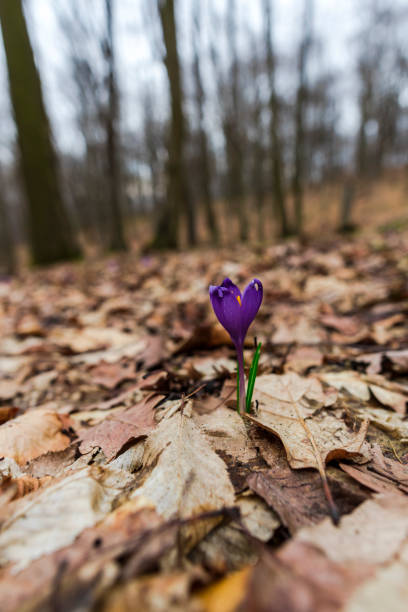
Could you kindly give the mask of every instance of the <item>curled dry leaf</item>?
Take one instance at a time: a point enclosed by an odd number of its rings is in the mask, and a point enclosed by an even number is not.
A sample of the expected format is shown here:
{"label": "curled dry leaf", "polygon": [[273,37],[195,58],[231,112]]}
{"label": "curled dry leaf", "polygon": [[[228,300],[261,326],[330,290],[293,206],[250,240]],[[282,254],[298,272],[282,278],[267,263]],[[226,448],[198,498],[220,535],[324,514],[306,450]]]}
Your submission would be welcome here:
{"label": "curled dry leaf", "polygon": [[[163,418],[158,426],[148,437],[143,463],[147,470],[151,470],[142,486],[135,491],[132,495],[145,497],[155,505],[157,512],[167,518],[175,517],[186,518],[234,505],[234,491],[225,465],[212,448],[206,436],[195,423],[193,419],[186,414],[187,406],[184,411],[178,411],[168,418]],[[213,521],[199,521],[188,526],[184,537],[189,540],[185,545],[190,548],[204,536],[213,525]]]}
{"label": "curled dry leaf", "polygon": [[256,416],[247,415],[253,422],[278,436],[284,444],[290,466],[295,469],[304,468],[320,469],[320,461],[324,463],[337,458],[363,459],[366,451],[365,438],[368,422],[363,423],[358,432],[351,431],[344,422],[328,411],[315,409],[333,403],[333,393],[326,393],[317,379],[300,377],[293,372],[282,376],[274,375],[266,375],[257,378],[255,395],[260,405]]}
{"label": "curled dry leaf", "polygon": [[0,457],[8,457],[14,459],[17,463],[21,465],[49,451],[57,451],[65,449],[70,443],[69,437],[61,431],[67,426],[67,417],[62,418],[60,415],[47,409],[43,409],[39,408],[28,412],[0,426]]}

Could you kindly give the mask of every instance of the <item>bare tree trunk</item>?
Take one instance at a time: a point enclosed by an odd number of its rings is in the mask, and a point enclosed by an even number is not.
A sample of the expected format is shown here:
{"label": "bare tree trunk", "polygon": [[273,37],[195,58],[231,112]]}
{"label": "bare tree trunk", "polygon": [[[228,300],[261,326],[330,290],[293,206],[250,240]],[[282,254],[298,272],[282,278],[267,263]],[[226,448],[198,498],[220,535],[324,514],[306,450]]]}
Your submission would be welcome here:
{"label": "bare tree trunk", "polygon": [[166,52],[164,60],[169,83],[171,104],[171,122],[168,146],[167,181],[167,201],[157,224],[155,238],[152,246],[158,248],[176,248],[178,244],[179,220],[181,211],[185,214],[187,222],[187,237],[190,245],[195,245],[196,239],[195,218],[193,204],[189,190],[184,162],[186,134],[186,128],[183,110],[183,97],[180,70],[180,65],[177,47],[177,37],[174,10],[174,0],[158,0],[159,13]]}
{"label": "bare tree trunk", "polygon": [[14,246],[11,232],[10,221],[8,217],[6,203],[3,194],[3,186],[0,179],[0,273],[4,273],[8,275],[12,274],[15,270]]}
{"label": "bare tree trunk", "polygon": [[52,141],[51,130],[44,103],[40,79],[35,63],[24,16],[21,0],[0,0],[0,18],[7,63],[11,98],[17,130],[22,175],[28,204],[29,234],[33,263],[42,264],[78,257],[80,252],[66,213],[59,181],[57,158]]}
{"label": "bare tree trunk", "polygon": [[311,44],[311,20],[313,4],[313,0],[305,0],[303,34],[299,49],[298,66],[298,83],[295,106],[295,134],[294,157],[294,169],[292,187],[294,201],[295,221],[295,228],[297,236],[301,236],[303,229],[303,206],[304,184],[305,148],[305,130],[304,126],[307,103],[307,94],[306,69],[309,52]]}
{"label": "bare tree trunk", "polygon": [[214,212],[211,185],[211,176],[209,152],[207,135],[204,123],[204,110],[205,96],[201,76],[199,56],[200,24],[200,4],[196,1],[193,19],[194,23],[193,32],[193,48],[194,52],[193,65],[193,73],[195,85],[195,103],[199,126],[199,155],[201,186],[207,226],[213,243],[217,244],[219,241],[219,235],[218,226]]}
{"label": "bare tree trunk", "polygon": [[243,144],[242,131],[240,125],[240,104],[239,81],[239,68],[236,38],[236,24],[235,20],[236,10],[235,0],[229,0],[228,7],[228,42],[230,51],[231,65],[231,108],[228,112],[229,117],[225,118],[224,123],[224,132],[226,137],[229,191],[229,197],[231,202],[231,206],[236,212],[238,216],[239,226],[239,239],[244,242],[248,239],[248,223],[244,197],[243,168]]}
{"label": "bare tree trunk", "polygon": [[[262,103],[258,79],[260,72],[260,64],[258,55],[254,55],[252,66],[252,81],[255,92],[252,114],[253,130],[252,157],[251,181],[254,199],[254,207],[257,213],[257,238],[261,243],[264,239],[265,235],[264,228],[265,221],[264,216],[265,185],[264,169],[265,165],[265,151],[262,120]],[[252,38],[251,43],[255,50],[255,40]]]}
{"label": "bare tree trunk", "polygon": [[270,119],[270,128],[271,158],[272,166],[271,170],[272,180],[272,192],[274,208],[279,218],[280,226],[280,235],[283,237],[290,235],[290,229],[286,209],[286,201],[284,183],[284,171],[282,153],[282,146],[280,134],[280,106],[275,83],[276,64],[273,44],[272,27],[272,9],[271,4],[273,0],[264,0],[264,6],[266,29],[265,27],[267,69],[269,78],[270,98],[269,97]]}
{"label": "bare tree trunk", "polygon": [[351,220],[351,215],[354,202],[355,198],[355,186],[354,182],[352,178],[347,178],[344,184],[343,194],[341,204],[339,231],[343,233],[347,233],[353,231],[355,227]]}
{"label": "bare tree trunk", "polygon": [[108,92],[109,98],[106,116],[106,145],[108,172],[109,198],[110,212],[109,229],[108,249],[112,251],[121,251],[126,250],[126,244],[124,236],[122,216],[121,201],[120,158],[119,129],[119,114],[118,93],[116,83],[114,38],[113,31],[113,0],[105,0],[107,34],[105,51],[108,68]]}

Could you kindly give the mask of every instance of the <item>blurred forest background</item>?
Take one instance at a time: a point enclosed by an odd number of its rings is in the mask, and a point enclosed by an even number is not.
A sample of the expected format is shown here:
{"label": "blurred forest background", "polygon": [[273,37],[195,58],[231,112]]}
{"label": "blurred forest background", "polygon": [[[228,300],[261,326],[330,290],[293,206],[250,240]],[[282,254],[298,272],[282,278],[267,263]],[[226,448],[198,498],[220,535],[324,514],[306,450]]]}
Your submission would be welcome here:
{"label": "blurred forest background", "polygon": [[29,261],[40,264],[132,248],[184,248],[198,245],[238,244],[245,241],[271,242],[289,235],[317,237],[326,232],[352,230],[356,225],[390,222],[404,224],[408,187],[408,2],[399,0],[250,0],[25,0],[0,0],[0,18],[3,44],[0,55],[0,269],[3,274],[11,273]]}

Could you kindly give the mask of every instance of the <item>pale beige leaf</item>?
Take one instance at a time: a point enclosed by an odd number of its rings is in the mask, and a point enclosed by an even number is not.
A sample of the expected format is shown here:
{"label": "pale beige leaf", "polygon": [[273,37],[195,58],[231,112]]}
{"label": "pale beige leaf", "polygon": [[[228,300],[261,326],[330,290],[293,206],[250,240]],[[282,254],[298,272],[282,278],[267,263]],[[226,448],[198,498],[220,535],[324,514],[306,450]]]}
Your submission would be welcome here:
{"label": "pale beige leaf", "polygon": [[[167,518],[179,517],[184,518],[234,505],[234,491],[225,465],[212,448],[206,436],[189,416],[178,411],[169,418],[164,418],[147,439],[143,466],[152,468],[143,485],[134,492],[133,496],[142,496],[153,502],[158,513]],[[202,538],[209,529],[208,523],[201,521],[189,527],[190,546]]]}
{"label": "pale beige leaf", "polygon": [[344,389],[359,400],[366,401],[370,400],[370,391],[380,403],[393,409],[404,416],[406,409],[406,403],[408,400],[408,388],[400,384],[389,381],[383,377],[378,375],[366,376],[350,370],[346,370],[341,372],[332,372],[319,374],[320,379],[339,390]]}
{"label": "pale beige leaf", "polygon": [[324,551],[331,560],[342,563],[347,563],[352,561],[371,564],[377,564],[389,562],[401,547],[404,541],[408,536],[408,497],[390,494],[382,494],[366,501],[355,509],[351,514],[342,517],[340,527],[335,527],[328,518],[318,525],[302,529],[296,537],[301,541],[310,543]]}
{"label": "pale beige leaf", "polygon": [[242,462],[247,462],[256,457],[256,450],[252,442],[249,438],[242,417],[234,410],[229,409],[224,406],[220,406],[215,410],[208,414],[194,415],[194,420],[201,428],[206,433],[211,444],[215,450],[224,452],[228,454]]}
{"label": "pale beige leaf", "polygon": [[339,390],[344,389],[348,391],[353,396],[363,401],[368,401],[370,398],[370,392],[367,383],[360,379],[359,375],[355,371],[345,371],[320,374],[319,377],[323,381]]}
{"label": "pale beige leaf", "polygon": [[94,466],[75,472],[47,487],[15,503],[9,518],[2,527],[0,534],[0,564],[4,565],[9,562],[16,563],[16,571],[23,568],[34,559],[70,544],[83,529],[93,525],[111,511],[113,501],[118,494],[132,479],[128,473],[102,469]]}
{"label": "pale beige leaf", "polygon": [[[293,372],[282,376],[272,375],[257,377],[255,395],[259,403],[257,416],[247,415],[252,421],[278,436],[284,444],[290,466],[295,469],[311,467],[319,470],[319,456],[323,463],[335,458],[344,457],[362,459],[366,448],[364,443],[367,425],[361,426],[359,432],[350,431],[344,422],[328,411],[316,411],[316,401],[319,408],[333,400],[330,394],[326,395],[317,379],[302,378]],[[310,434],[309,436],[301,419],[305,419]],[[319,455],[318,457],[312,443],[311,436],[315,442]],[[307,400],[313,400],[313,404]]]}
{"label": "pale beige leaf", "polygon": [[69,437],[61,432],[64,426],[62,419],[58,414],[47,409],[34,409],[0,426],[0,456],[14,459],[18,464],[23,465],[24,463],[49,451],[57,451],[62,450],[68,446],[70,442]]}
{"label": "pale beige leaf", "polygon": [[399,414],[383,408],[376,408],[369,406],[360,408],[353,409],[362,419],[369,418],[370,422],[381,429],[392,434],[402,440],[408,442],[408,421]]}
{"label": "pale beige leaf", "polygon": [[344,609],[345,612],[382,612],[386,611],[393,612],[406,612],[408,599],[408,565],[400,562],[395,562],[384,568],[379,568],[374,577],[362,584],[351,597]]}

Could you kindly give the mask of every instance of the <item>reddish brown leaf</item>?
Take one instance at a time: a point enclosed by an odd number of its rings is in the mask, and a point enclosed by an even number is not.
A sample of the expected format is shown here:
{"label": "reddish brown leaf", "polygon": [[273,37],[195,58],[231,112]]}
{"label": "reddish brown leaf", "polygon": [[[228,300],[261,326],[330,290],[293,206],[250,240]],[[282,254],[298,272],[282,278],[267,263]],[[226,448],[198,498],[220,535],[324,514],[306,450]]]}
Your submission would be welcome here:
{"label": "reddish brown leaf", "polygon": [[157,396],[149,400],[144,401],[129,409],[126,409],[106,419],[94,427],[80,431],[79,436],[81,442],[79,448],[80,452],[84,454],[92,450],[93,448],[100,447],[109,461],[116,457],[123,447],[131,441],[147,435],[156,425],[154,418],[154,408],[161,398]]}

